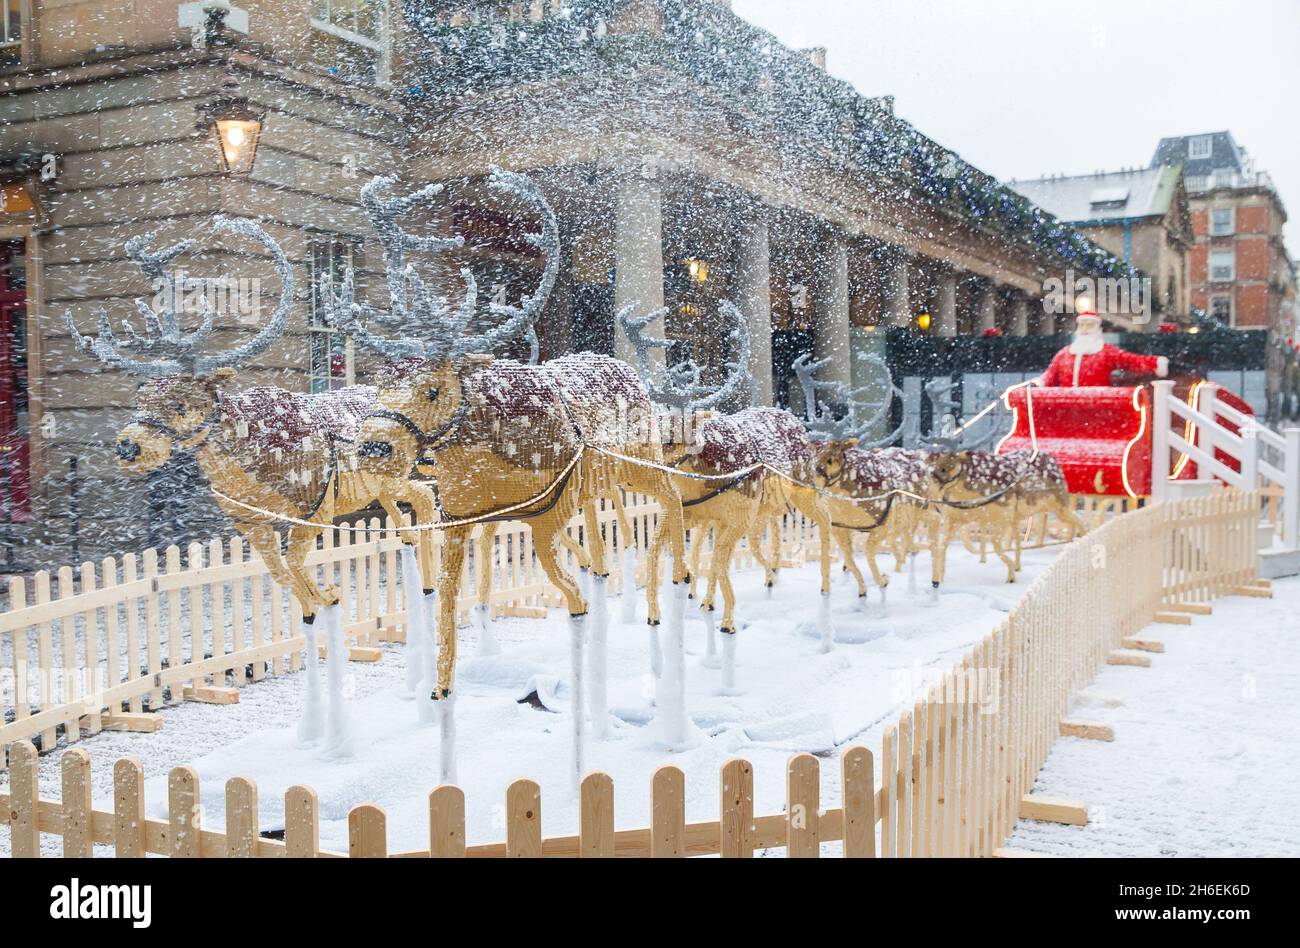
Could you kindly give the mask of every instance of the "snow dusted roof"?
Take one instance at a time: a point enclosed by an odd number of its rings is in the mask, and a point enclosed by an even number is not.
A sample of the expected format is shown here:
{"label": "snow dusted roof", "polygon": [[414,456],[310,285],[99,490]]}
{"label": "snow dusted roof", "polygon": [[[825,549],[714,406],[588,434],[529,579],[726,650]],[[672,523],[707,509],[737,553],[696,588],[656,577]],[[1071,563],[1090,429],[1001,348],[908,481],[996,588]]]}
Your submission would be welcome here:
{"label": "snow dusted roof", "polygon": [[1169,210],[1181,169],[1175,166],[1150,168],[1068,177],[1055,177],[1006,182],[1009,186],[1061,220],[1075,224],[1112,220],[1129,220],[1164,215]]}

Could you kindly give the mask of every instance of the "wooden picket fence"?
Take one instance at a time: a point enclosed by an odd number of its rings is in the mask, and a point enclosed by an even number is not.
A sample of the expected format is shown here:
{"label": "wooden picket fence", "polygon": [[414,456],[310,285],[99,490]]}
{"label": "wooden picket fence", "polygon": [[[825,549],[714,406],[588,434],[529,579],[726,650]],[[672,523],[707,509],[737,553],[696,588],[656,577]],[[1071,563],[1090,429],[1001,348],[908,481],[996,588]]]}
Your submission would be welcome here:
{"label": "wooden picket fence", "polygon": [[[721,768],[718,820],[686,824],[683,773],[665,766],[653,774],[650,827],[615,830],[612,779],[605,773],[588,774],[581,785],[578,835],[545,839],[541,833],[539,785],[519,779],[506,792],[506,841],[488,845],[466,846],[464,793],[455,786],[438,787],[429,796],[429,849],[389,853],[385,813],[375,805],[356,806],[349,815],[350,856],[750,856],[757,850],[784,847],[790,856],[818,856],[821,842],[842,841],[846,857],[993,856],[1020,818],[1034,818],[1046,805],[1029,792],[1077,692],[1107,663],[1130,664],[1124,643],[1164,610],[1248,590],[1257,572],[1259,495],[1226,489],[1212,496],[1157,504],[1115,518],[1066,548],[1032,584],[1004,622],[936,681],[917,689],[917,699],[883,735],[881,752],[851,746],[841,756],[842,807],[821,811],[819,761],[804,753],[788,763],[786,812],[756,817],[751,763],[735,758]],[[187,766],[170,771],[168,820],[145,819],[142,767],[132,758],[114,763],[114,811],[91,808],[88,754],[73,748],[63,754],[61,800],[39,799],[36,747],[22,740],[13,746],[9,794],[0,795],[0,812],[8,811],[13,855],[38,855],[41,832],[61,836],[65,855],[88,855],[93,842],[112,845],[117,855],[232,856],[342,856],[319,851],[317,800],[312,789],[296,785],[287,792],[283,841],[259,834],[256,786],[242,777],[227,781],[225,833],[193,825],[199,806],[198,776]]]}
{"label": "wooden picket fence", "polygon": [[[34,738],[46,752],[61,738],[72,744],[107,727],[144,727],[142,712],[188,700],[220,700],[217,692],[302,668],[304,639],[300,632],[301,610],[294,598],[271,579],[261,559],[237,536],[146,551],[9,579],[6,608],[0,618],[0,767],[12,742]],[[344,635],[354,657],[376,660],[380,643],[405,641],[405,598],[399,561],[400,540],[385,519],[373,518],[324,532],[307,562],[321,580],[337,585],[344,610]],[[475,602],[480,567],[491,570],[489,602],[495,616],[539,617],[564,603],[537,562],[527,524],[500,524],[487,563],[480,563],[477,529],[457,601],[462,620]],[[602,500],[599,521],[610,552],[611,593],[622,592],[623,545],[634,544],[642,554],[657,523],[658,505],[641,495],[630,495],[625,505],[632,535],[621,537],[613,505]],[[796,513],[787,513],[781,523],[785,566],[797,566],[816,551],[815,528]],[[749,551],[742,546],[733,561],[738,569],[754,565]],[[581,542],[584,526],[576,516],[568,529]],[[432,532],[435,558],[440,555],[442,533]],[[643,564],[633,581],[644,584]]]}

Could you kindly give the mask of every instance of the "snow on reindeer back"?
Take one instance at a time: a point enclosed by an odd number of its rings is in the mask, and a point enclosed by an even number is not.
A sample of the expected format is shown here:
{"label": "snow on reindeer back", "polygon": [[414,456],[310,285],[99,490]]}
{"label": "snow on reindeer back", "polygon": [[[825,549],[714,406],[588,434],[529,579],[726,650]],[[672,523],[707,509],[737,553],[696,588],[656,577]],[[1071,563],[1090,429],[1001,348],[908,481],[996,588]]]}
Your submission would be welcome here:
{"label": "snow on reindeer back", "polygon": [[741,469],[756,463],[765,463],[788,475],[799,477],[813,454],[803,425],[790,413],[779,409],[759,407],[746,409],[734,414],[710,418],[700,426],[701,448],[698,459],[712,471],[725,472]]}
{"label": "snow on reindeer back", "polygon": [[222,421],[217,440],[225,452],[236,458],[241,468],[252,474],[256,480],[294,502],[299,514],[308,512],[319,503],[337,466],[350,471],[361,423],[375,405],[376,389],[366,386],[354,386],[326,393],[307,395],[276,388],[260,387],[221,397]]}

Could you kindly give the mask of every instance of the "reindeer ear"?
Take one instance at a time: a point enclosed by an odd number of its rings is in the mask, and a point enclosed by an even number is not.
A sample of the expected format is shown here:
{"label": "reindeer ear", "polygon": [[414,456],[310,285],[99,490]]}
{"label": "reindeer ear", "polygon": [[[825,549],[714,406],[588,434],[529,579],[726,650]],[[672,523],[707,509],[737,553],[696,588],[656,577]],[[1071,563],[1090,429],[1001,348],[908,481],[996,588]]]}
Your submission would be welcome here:
{"label": "reindeer ear", "polygon": [[237,375],[237,369],[230,366],[221,366],[213,374],[213,379],[219,383],[234,379]]}

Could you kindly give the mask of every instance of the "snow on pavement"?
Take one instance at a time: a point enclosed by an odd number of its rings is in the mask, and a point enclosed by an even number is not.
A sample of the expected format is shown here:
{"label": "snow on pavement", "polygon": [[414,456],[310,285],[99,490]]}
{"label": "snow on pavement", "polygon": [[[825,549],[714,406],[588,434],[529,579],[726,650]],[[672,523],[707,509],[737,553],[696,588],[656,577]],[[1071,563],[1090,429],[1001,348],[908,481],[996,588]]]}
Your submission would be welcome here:
{"label": "snow on pavement", "polygon": [[[865,612],[846,578],[836,574],[833,601],[838,640],[834,651],[822,655],[815,625],[818,598],[816,568],[785,570],[770,600],[762,589],[760,571],[737,574],[737,695],[719,695],[719,671],[702,666],[705,625],[697,609],[687,607],[687,703],[693,726],[692,746],[675,754],[656,745],[643,599],[635,623],[622,625],[617,604],[610,604],[609,703],[615,719],[609,740],[589,743],[586,767],[608,771],[614,777],[616,825],[621,829],[649,825],[649,782],[654,769],[670,762],[686,772],[688,820],[717,819],[720,764],[740,754],[754,763],[757,814],[778,813],[784,806],[786,761],[803,749],[822,755],[822,806],[839,805],[839,749],[859,742],[878,751],[884,727],[929,684],[1005,617],[1006,610],[1056,554],[1053,549],[1025,551],[1025,571],[1010,587],[995,556],[983,565],[956,546],[949,554],[947,583],[938,605],[928,603],[928,559],[918,558],[919,595],[908,595],[908,577],[892,574],[887,617],[881,618],[875,592]],[[347,852],[347,810],[363,802],[379,803],[387,812],[391,851],[427,847],[427,793],[438,784],[438,731],[416,725],[414,704],[399,697],[405,677],[404,648],[390,645],[378,665],[349,663],[347,684],[358,753],[349,760],[331,760],[295,740],[303,693],[302,675],[274,678],[243,688],[238,706],[187,704],[161,711],[165,726],[156,734],[105,732],[77,744],[91,754],[95,806],[111,810],[111,762],[121,756],[136,756],[145,767],[147,811],[165,818],[166,771],[179,764],[193,765],[200,775],[203,824],[219,830],[224,824],[224,780],[244,774],[257,782],[262,829],[282,827],[284,790],[305,783],[319,793],[322,847]],[[547,620],[504,619],[495,623],[502,655],[477,658],[475,629],[460,629],[457,707],[459,783],[466,792],[468,841],[472,844],[504,840],[504,797],[509,782],[525,776],[541,784],[543,831],[550,836],[577,832],[577,804],[569,788],[568,621],[554,610]],[[59,798],[58,753],[40,758],[41,795]],[[552,713],[516,700],[537,687],[561,713]],[[60,839],[45,835],[42,850],[57,855]],[[8,833],[0,833],[0,853],[8,852]]]}
{"label": "snow on pavement", "polygon": [[1071,717],[1114,725],[1117,739],[1110,743],[1071,738],[1058,739],[1036,781],[1035,792],[1082,802],[1090,806],[1090,823],[1082,828],[1022,820],[1008,845],[1063,856],[1153,857],[1158,856],[1300,856],[1300,813],[1295,806],[1300,734],[1300,577],[1276,581],[1272,600],[1235,597],[1214,601],[1212,616],[1194,617],[1192,626],[1151,626],[1143,635],[1165,641],[1166,652],[1154,655],[1151,668],[1107,666],[1076,703]]}

